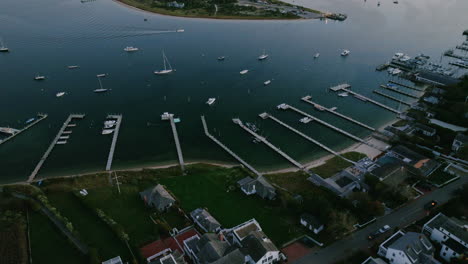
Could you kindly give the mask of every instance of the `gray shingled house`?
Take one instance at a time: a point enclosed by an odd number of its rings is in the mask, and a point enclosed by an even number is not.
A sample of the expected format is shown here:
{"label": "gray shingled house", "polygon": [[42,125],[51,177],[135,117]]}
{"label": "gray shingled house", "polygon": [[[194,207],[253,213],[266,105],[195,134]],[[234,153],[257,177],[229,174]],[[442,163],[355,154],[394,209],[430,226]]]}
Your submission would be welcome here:
{"label": "gray shingled house", "polygon": [[248,177],[242,179],[237,182],[243,192],[248,195],[255,194],[259,195],[261,198],[265,199],[269,199],[271,200],[275,198],[276,194],[275,189],[264,177],[260,176],[255,179]]}
{"label": "gray shingled house", "polygon": [[175,201],[176,201],[162,185],[158,184],[157,186],[147,189],[141,192],[140,191],[140,196],[145,202],[148,206],[156,208],[157,210],[161,212],[167,209],[173,205]]}
{"label": "gray shingled house", "polygon": [[202,208],[198,208],[196,209],[190,213],[190,215],[193,220],[203,231],[208,232],[214,233],[218,232],[221,228],[221,225],[209,212]]}

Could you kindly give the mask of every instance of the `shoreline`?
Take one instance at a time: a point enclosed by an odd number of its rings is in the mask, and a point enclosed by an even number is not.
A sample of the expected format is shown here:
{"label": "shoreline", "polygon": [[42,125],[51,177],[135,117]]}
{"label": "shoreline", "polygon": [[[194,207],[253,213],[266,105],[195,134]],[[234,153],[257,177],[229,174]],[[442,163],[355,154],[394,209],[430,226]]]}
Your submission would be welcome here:
{"label": "shoreline", "polygon": [[[202,15],[189,16],[161,13],[148,10],[131,5],[120,0],[111,0],[114,2],[128,8],[142,12],[147,13],[155,15],[180,18],[193,19],[219,20],[232,21],[306,21],[318,19],[321,17],[313,18],[300,18],[302,17],[294,18],[279,18],[257,17],[242,17],[238,16],[226,17],[225,16],[217,17]],[[316,14],[320,15],[324,13],[321,12]]]}

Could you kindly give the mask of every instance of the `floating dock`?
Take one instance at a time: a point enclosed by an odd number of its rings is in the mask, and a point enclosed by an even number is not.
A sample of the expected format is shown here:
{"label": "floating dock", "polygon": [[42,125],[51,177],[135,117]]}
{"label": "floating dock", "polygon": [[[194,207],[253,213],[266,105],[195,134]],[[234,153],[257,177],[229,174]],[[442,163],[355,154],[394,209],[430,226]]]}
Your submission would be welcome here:
{"label": "floating dock", "polygon": [[86,116],[83,114],[73,114],[69,115],[65,122],[63,124],[61,128],[42,157],[29,177],[27,181],[29,183],[31,183],[35,178],[41,168],[43,164],[46,160],[59,140],[60,137],[69,124],[72,120],[73,119],[82,119]]}
{"label": "floating dock", "polygon": [[468,46],[464,45],[457,45],[456,48],[460,50],[467,51],[468,51]]}
{"label": "floating dock", "polygon": [[15,130],[16,132],[12,134],[8,137],[3,140],[0,140],[0,145],[12,139],[16,136],[27,130],[46,118],[47,118],[48,115],[43,113],[39,113],[36,115],[40,118],[38,118],[23,128],[18,130]]}
{"label": "floating dock", "polygon": [[259,135],[244,125],[240,119],[236,118],[232,120],[234,121],[233,122],[238,125],[249,133],[257,139],[265,144],[283,157],[295,166],[301,169],[301,170],[304,169],[304,166],[295,160],[268,141],[267,139]]}
{"label": "floating dock", "polygon": [[258,115],[263,119],[268,119],[268,118],[272,120],[286,128],[294,132],[309,141],[317,145],[318,146],[334,155],[339,157],[353,164],[355,164],[355,162],[345,158],[338,153],[321,143],[316,140],[315,140],[301,132],[294,128],[281,121],[270,114],[265,112]]}
{"label": "floating dock", "polygon": [[454,53],[453,50],[449,50],[445,52],[444,55],[450,57],[463,60],[468,60],[468,56],[464,56],[460,55]]}
{"label": "floating dock", "polygon": [[256,175],[258,176],[262,176],[263,175],[241,158],[230,149],[213,136],[210,134],[207,126],[206,121],[204,116],[201,116],[202,123],[205,135],[207,136],[218,145],[222,148],[239,162],[244,166],[247,168]]}
{"label": "floating dock", "polygon": [[336,108],[327,108],[310,100],[313,97],[309,95],[306,96],[301,99],[301,100],[312,105],[317,109],[321,111],[326,111],[342,118],[372,131],[376,131],[376,129],[367,125],[352,118],[340,113],[335,111]]}
{"label": "floating dock", "polygon": [[377,90],[372,91],[377,94],[387,98],[395,101],[408,106],[411,106],[411,103],[406,102],[390,95],[388,95]]}
{"label": "floating dock", "polygon": [[387,85],[380,85],[380,87],[394,92],[397,93],[401,94],[405,96],[410,97],[415,99],[419,99],[419,97],[415,95],[402,91],[396,88],[391,87]]}
{"label": "floating dock", "polygon": [[328,88],[331,90],[335,92],[342,90],[351,88],[351,85],[346,83],[344,83],[342,84]]}
{"label": "floating dock", "polygon": [[114,130],[113,137],[109,153],[106,166],[106,171],[110,171],[111,169],[113,158],[117,141],[120,127],[122,120],[122,115],[109,115],[108,114],[107,119],[116,119],[115,129]]}
{"label": "floating dock", "polygon": [[161,115],[162,120],[169,120],[171,125],[172,130],[175,143],[179,161],[182,171],[185,171],[185,165],[184,161],[181,147],[178,135],[177,130],[174,119],[174,115],[166,112]]}
{"label": "floating dock", "polygon": [[401,114],[401,111],[399,111],[395,109],[376,101],[369,98],[360,94],[350,90],[347,88],[340,87],[336,86],[331,88],[330,89],[336,92],[340,91],[344,91],[349,93],[356,97],[356,98],[365,102],[370,102],[376,105],[389,111],[393,112],[397,114]]}
{"label": "floating dock", "polygon": [[315,121],[325,126],[342,134],[349,137],[354,140],[362,143],[381,151],[385,151],[384,150],[380,148],[369,143],[363,139],[352,134],[339,128],[328,123],[309,114],[298,109],[294,107],[283,103],[278,106],[278,110],[279,109],[285,110],[290,109],[304,116],[308,117],[314,121]]}
{"label": "floating dock", "polygon": [[425,91],[423,90],[425,89],[417,88],[418,87],[408,85],[394,81],[390,80],[389,83],[392,83],[397,85],[403,87],[414,90],[421,92]]}
{"label": "floating dock", "polygon": [[464,68],[468,68],[468,63],[462,64],[464,63],[456,62],[449,62],[449,64],[459,67]]}

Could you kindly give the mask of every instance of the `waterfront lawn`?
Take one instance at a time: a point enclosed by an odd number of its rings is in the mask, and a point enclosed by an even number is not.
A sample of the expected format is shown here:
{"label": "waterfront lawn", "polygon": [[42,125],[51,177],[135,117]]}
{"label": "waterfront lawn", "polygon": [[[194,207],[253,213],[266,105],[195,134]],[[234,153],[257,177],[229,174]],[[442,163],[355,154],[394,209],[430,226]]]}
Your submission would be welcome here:
{"label": "waterfront lawn", "polygon": [[32,259],[34,264],[61,264],[65,263],[70,264],[76,264],[87,263],[87,258],[81,254],[53,224],[43,215],[38,212],[30,213],[30,228],[31,250]]}
{"label": "waterfront lawn", "polygon": [[235,187],[236,181],[246,176],[245,172],[237,168],[230,169],[218,168],[206,168],[202,170],[192,170],[187,175],[171,178],[162,179],[161,183],[165,185],[171,192],[175,194],[180,202],[181,207],[188,212],[200,207],[205,207],[220,222],[223,227],[232,227],[250,219],[255,218],[260,224],[265,232],[278,246],[296,237],[302,233],[298,224],[298,216],[294,214],[291,210],[281,206],[278,201],[266,201],[254,195],[248,196]]}
{"label": "waterfront lawn", "polygon": [[81,239],[91,248],[95,248],[100,256],[102,261],[112,258],[119,255],[124,259],[127,260],[131,259],[130,253],[125,245],[113,232],[108,225],[101,220],[91,209],[87,207],[71,192],[54,192],[47,195],[51,204],[59,210],[63,216],[67,217],[72,223],[79,234]]}
{"label": "waterfront lawn", "polygon": [[[330,159],[324,164],[314,168],[311,168],[310,171],[316,174],[317,174],[323,178],[328,178],[334,175],[344,169],[352,165],[351,163],[339,157],[335,156],[334,157]],[[357,161],[365,157],[366,157],[366,155],[358,152],[346,152],[348,153],[343,153],[342,156],[348,159],[353,161]]]}

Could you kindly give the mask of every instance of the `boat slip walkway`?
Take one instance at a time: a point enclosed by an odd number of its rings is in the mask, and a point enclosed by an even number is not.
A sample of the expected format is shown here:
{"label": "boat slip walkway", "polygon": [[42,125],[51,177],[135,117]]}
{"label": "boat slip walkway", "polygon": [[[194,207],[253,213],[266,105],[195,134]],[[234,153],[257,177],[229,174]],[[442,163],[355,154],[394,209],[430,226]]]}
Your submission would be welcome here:
{"label": "boat slip walkway", "polygon": [[46,118],[47,118],[48,115],[47,114],[39,113],[37,115],[39,118],[35,120],[23,128],[18,130],[15,130],[15,133],[8,137],[3,140],[0,140],[0,145],[12,139],[16,136],[20,134],[38,123]]}
{"label": "boat slip walkway", "polygon": [[113,135],[113,137],[109,153],[106,166],[106,171],[110,171],[111,169],[114,153],[118,137],[120,127],[122,120],[122,115],[109,115],[108,114],[107,119],[117,119]]}
{"label": "boat slip walkway", "polygon": [[171,125],[172,130],[175,143],[179,161],[182,171],[185,171],[185,165],[184,161],[181,147],[178,135],[177,130],[174,119],[174,115],[169,113],[165,113],[161,116],[162,118],[162,120],[169,120]]}

